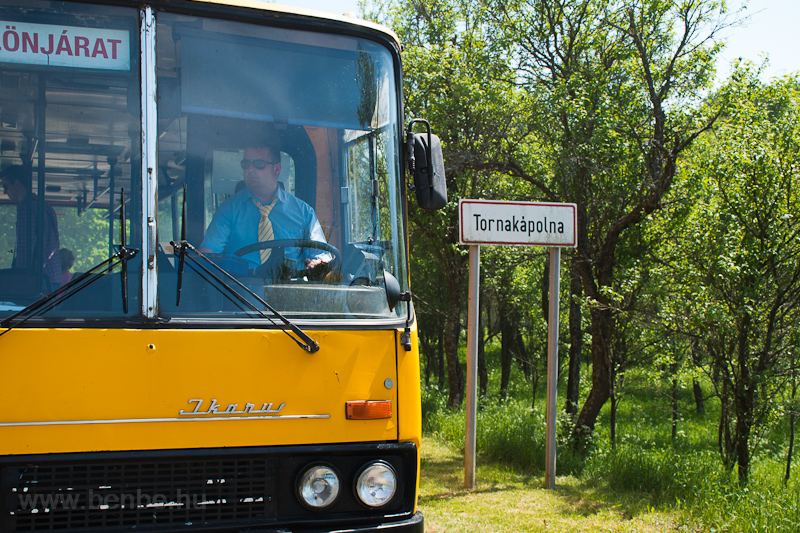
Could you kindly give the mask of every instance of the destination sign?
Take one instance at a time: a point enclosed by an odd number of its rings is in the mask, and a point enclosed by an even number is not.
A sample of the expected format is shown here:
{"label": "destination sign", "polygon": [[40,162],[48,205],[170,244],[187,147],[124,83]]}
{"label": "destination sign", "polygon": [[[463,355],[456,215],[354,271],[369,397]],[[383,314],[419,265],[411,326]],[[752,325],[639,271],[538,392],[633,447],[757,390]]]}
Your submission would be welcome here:
{"label": "destination sign", "polygon": [[0,21],[0,29],[2,33],[0,40],[0,62],[33,65],[99,69],[110,70],[129,70],[131,66],[130,55],[130,39],[128,31],[110,29]]}
{"label": "destination sign", "polygon": [[521,245],[555,247],[577,247],[577,204],[526,202],[515,202],[480,200],[460,200],[459,205],[460,235],[460,243],[467,245]]}

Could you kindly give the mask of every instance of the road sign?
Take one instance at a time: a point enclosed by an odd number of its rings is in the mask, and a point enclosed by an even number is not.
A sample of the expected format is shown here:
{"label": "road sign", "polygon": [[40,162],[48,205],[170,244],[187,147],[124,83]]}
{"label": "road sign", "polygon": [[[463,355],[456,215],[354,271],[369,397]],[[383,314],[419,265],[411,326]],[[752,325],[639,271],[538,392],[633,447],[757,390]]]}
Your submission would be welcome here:
{"label": "road sign", "polygon": [[460,200],[459,205],[460,235],[460,243],[467,245],[525,245],[555,247],[577,247],[576,204],[560,203],[518,202],[479,200]]}
{"label": "road sign", "polygon": [[479,200],[459,200],[460,244],[469,245],[469,282],[467,356],[467,396],[465,434],[465,487],[470,489],[475,487],[476,430],[477,402],[477,346],[478,340],[480,245],[512,245],[545,246],[550,248],[550,269],[548,327],[548,340],[545,485],[549,489],[555,488],[556,457],[556,412],[557,400],[560,258],[560,247],[577,247],[577,204],[568,204]]}

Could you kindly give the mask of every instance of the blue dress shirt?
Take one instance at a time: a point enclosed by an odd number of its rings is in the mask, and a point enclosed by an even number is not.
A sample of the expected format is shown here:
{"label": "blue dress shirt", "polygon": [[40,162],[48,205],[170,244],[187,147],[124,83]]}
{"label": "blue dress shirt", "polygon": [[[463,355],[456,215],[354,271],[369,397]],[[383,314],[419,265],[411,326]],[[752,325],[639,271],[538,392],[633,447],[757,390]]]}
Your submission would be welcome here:
{"label": "blue dress shirt", "polygon": [[[207,229],[202,245],[216,253],[233,253],[243,247],[258,242],[258,229],[261,218],[261,214],[254,202],[264,205],[271,203],[272,199],[264,204],[252,195],[248,189],[244,188],[220,205]],[[279,188],[277,192],[278,201],[268,216],[273,228],[274,239],[308,239],[321,242],[326,242],[322,228],[313,209],[308,204]],[[291,248],[287,247],[284,252],[284,261],[297,270],[305,269],[305,259],[320,259],[326,261],[331,259],[330,254],[311,248]],[[251,269],[261,265],[260,255],[258,251],[242,256],[251,263]]]}

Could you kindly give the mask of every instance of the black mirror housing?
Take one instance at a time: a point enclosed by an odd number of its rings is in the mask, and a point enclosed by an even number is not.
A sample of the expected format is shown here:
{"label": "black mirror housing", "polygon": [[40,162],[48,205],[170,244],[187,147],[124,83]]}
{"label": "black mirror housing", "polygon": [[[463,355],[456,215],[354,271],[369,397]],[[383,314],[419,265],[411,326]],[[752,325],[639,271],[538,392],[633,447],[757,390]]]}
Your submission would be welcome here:
{"label": "black mirror housing", "polygon": [[386,293],[387,303],[391,312],[396,306],[401,300],[401,292],[399,282],[396,277],[386,270],[384,269],[383,273],[384,275],[384,285]]}
{"label": "black mirror housing", "polygon": [[[442,151],[439,138],[431,133],[430,126],[425,120],[415,119],[409,123],[407,133],[407,148],[409,168],[414,180],[414,189],[416,193],[418,203],[422,209],[433,211],[440,209],[447,204],[447,192]],[[417,122],[424,123],[427,127],[427,133],[412,133],[412,127]]]}

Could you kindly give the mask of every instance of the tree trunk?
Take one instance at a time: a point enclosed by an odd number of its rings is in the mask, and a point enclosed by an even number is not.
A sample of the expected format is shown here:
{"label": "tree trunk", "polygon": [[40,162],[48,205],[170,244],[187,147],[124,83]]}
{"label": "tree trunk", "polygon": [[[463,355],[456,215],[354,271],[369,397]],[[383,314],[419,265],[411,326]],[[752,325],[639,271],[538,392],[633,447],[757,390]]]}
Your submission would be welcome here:
{"label": "tree trunk", "polygon": [[608,345],[613,325],[613,320],[610,310],[604,305],[591,309],[592,335],[592,387],[586,400],[576,420],[573,430],[573,440],[576,451],[585,452],[586,438],[593,432],[599,412],[611,395],[611,378],[610,357]]}
{"label": "tree trunk", "polygon": [[501,354],[501,372],[500,399],[505,400],[507,396],[507,391],[510,378],[512,359],[513,329],[507,316],[507,313],[500,313]]}
{"label": "tree trunk", "polygon": [[[701,385],[697,379],[693,377],[693,393],[697,412],[700,416],[705,415],[704,398]],[[690,344],[690,351],[693,364],[698,368],[702,366],[700,354],[697,348],[697,340],[692,340]]]}
{"label": "tree trunk", "polygon": [[439,391],[443,391],[445,389],[446,381],[446,368],[444,352],[444,329],[440,328],[438,333],[437,352],[437,366],[436,364],[437,371],[438,387]]}
{"label": "tree trunk", "polygon": [[790,478],[793,455],[793,451],[795,436],[796,409],[797,381],[795,361],[794,353],[792,352],[791,366],[792,368],[792,382],[791,407],[789,421],[789,441],[787,453],[787,459],[784,483],[787,484]]}
{"label": "tree trunk", "polygon": [[420,350],[422,354],[422,358],[425,362],[424,375],[424,382],[426,387],[429,386],[431,373],[432,373],[435,360],[435,356],[433,348],[427,335],[426,336],[420,327],[419,335]]}
{"label": "tree trunk", "polygon": [[575,254],[573,254],[570,266],[570,274],[571,278],[570,289],[569,320],[569,333],[570,345],[565,410],[573,421],[578,411],[579,404],[581,360],[583,343],[583,333],[581,327],[581,307],[580,300],[582,296],[582,284]]}
{"label": "tree trunk", "polygon": [[722,388],[722,393],[720,396],[720,419],[718,433],[718,448],[724,464],[727,470],[731,470],[735,464],[733,439],[731,433],[731,426],[732,422],[730,402],[729,397],[727,392],[729,388],[727,381],[723,381]]}
{"label": "tree trunk", "polygon": [[676,365],[673,365],[673,373],[671,393],[671,401],[672,423],[671,438],[673,442],[677,439],[678,417],[678,382],[676,374]]}
{"label": "tree trunk", "polygon": [[749,446],[749,440],[752,424],[747,421],[748,414],[742,413],[742,418],[737,421],[736,442],[736,448],[739,482],[741,486],[746,486],[749,476],[749,465],[750,461]]}
{"label": "tree trunk", "polygon": [[702,416],[705,415],[704,401],[704,397],[703,393],[702,388],[698,380],[695,377],[693,380],[693,392],[697,413]]}
{"label": "tree trunk", "polygon": [[[541,378],[541,374],[539,371],[539,365],[534,365],[531,379],[532,387],[531,408],[532,410],[536,408],[536,400],[538,392],[538,386],[540,382]],[[548,356],[546,344],[543,348],[543,355],[542,353],[545,362]]]}
{"label": "tree trunk", "polygon": [[[532,380],[533,363],[524,341],[520,327],[514,325],[513,330],[515,351],[517,355],[516,359],[522,371],[526,381]],[[516,318],[512,321],[517,324],[520,321]]]}
{"label": "tree trunk", "polygon": [[451,286],[445,329],[445,341],[444,345],[449,385],[448,407],[453,408],[460,406],[464,398],[465,387],[463,370],[459,361],[458,352],[460,329],[461,296],[457,286]]}
{"label": "tree trunk", "polygon": [[480,395],[484,398],[486,398],[488,393],[488,373],[485,358],[485,339],[483,314],[479,312],[478,331],[478,371]]}
{"label": "tree trunk", "polygon": [[753,420],[756,388],[751,371],[749,357],[750,353],[749,334],[751,319],[749,315],[745,314],[739,326],[737,349],[737,363],[739,374],[739,378],[735,392],[736,425],[735,442],[738,467],[738,476],[740,485],[745,486],[748,480],[750,463],[749,442]]}

